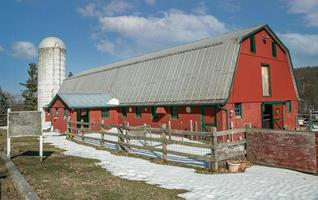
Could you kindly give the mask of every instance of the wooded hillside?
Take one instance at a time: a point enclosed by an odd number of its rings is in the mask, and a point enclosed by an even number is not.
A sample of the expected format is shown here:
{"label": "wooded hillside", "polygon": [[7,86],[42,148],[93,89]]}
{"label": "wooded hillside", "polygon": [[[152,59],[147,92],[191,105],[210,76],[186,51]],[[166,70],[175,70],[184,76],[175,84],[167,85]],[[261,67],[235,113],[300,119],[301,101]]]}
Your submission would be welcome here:
{"label": "wooded hillside", "polygon": [[318,110],[318,66],[314,66],[316,67],[308,67],[296,68],[294,69],[295,77],[297,82],[299,94],[301,100],[299,103],[299,112],[302,113],[306,112],[310,109],[313,109]]}

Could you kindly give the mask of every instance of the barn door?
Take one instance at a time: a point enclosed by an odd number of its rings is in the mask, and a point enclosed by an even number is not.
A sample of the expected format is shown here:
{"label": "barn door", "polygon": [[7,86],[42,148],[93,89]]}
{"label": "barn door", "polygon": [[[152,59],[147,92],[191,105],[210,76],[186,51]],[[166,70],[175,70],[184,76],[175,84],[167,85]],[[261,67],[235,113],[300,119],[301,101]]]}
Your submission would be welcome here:
{"label": "barn door", "polygon": [[[90,119],[89,121],[89,110],[87,109],[79,109],[75,112],[77,112],[77,122],[81,122],[79,121],[83,120],[83,122],[89,123]],[[86,124],[86,125],[83,126],[86,128],[87,128],[90,126]],[[80,127],[80,124],[78,124],[78,127]]]}
{"label": "barn door", "polygon": [[216,112],[215,107],[201,107],[201,130],[204,131],[208,131],[208,132],[212,131],[212,127],[216,127],[217,126],[216,121]]}
{"label": "barn door", "polygon": [[273,105],[271,104],[263,103],[262,106],[262,128],[267,129],[272,129],[273,127]]}
{"label": "barn door", "polygon": [[272,106],[273,112],[273,128],[276,129],[283,129],[284,126],[283,121],[283,104],[277,104]]}

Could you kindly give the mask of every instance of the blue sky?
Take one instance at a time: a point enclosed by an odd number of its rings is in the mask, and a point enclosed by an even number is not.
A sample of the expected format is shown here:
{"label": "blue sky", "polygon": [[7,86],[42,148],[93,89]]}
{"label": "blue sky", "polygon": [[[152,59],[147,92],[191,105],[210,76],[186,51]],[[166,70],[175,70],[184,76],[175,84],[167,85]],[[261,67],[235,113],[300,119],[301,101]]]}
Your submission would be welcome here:
{"label": "blue sky", "polygon": [[270,25],[291,51],[294,67],[301,66],[318,65],[318,0],[269,0],[265,1],[245,0],[240,1],[236,0],[166,0],[90,0],[0,0],[0,86],[7,91],[17,94],[22,89],[18,82],[24,82],[27,77],[27,67],[30,62],[37,62],[37,46],[42,39],[48,36],[55,36],[61,38],[67,46],[67,72],[71,71],[75,74],[86,69],[110,63],[141,54],[208,37],[212,37],[226,32],[248,27],[253,25],[266,23]]}

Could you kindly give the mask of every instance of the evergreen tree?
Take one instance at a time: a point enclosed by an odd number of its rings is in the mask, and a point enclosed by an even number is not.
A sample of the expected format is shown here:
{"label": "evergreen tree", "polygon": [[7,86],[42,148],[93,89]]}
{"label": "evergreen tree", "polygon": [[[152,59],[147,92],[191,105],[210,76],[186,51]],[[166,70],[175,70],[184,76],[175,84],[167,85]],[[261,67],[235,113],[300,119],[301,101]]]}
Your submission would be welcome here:
{"label": "evergreen tree", "polygon": [[9,107],[9,103],[7,93],[4,92],[1,88],[0,86],[0,126],[4,126],[6,125],[7,117],[7,110]]}
{"label": "evergreen tree", "polygon": [[73,75],[73,73],[71,72],[69,72],[68,77],[72,77]]}
{"label": "evergreen tree", "polygon": [[34,63],[30,63],[32,64],[29,64],[28,74],[28,78],[25,83],[21,83],[19,84],[25,87],[25,90],[22,91],[22,95],[24,104],[24,109],[27,110],[37,110],[37,97],[38,79],[38,74],[37,65]]}

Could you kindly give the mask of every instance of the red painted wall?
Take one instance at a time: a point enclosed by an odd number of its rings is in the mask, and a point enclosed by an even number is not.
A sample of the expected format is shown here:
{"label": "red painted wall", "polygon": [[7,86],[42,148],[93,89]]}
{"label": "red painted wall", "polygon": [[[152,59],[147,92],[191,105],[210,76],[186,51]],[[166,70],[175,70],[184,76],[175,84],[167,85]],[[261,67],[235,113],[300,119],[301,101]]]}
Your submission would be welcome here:
{"label": "red painted wall", "polygon": [[174,129],[190,130],[190,120],[192,120],[193,126],[193,130],[195,130],[195,123],[196,121],[198,131],[202,129],[201,128],[200,107],[190,107],[191,109],[191,113],[186,113],[185,109],[187,107],[183,106],[178,107],[178,111],[179,115],[178,119],[172,119],[171,116],[171,111],[170,107],[164,107],[167,113],[168,114],[158,114],[158,118],[157,120],[153,120],[152,118],[151,107],[142,107],[141,110],[142,111],[141,118],[137,118],[135,112],[135,107],[131,105],[131,112],[129,112],[129,108],[127,108],[127,117],[125,117],[121,114],[121,110],[119,107],[119,121],[118,119],[119,124],[124,124],[125,121],[129,122],[129,125],[132,126],[144,125],[145,124],[149,125],[152,127],[160,127],[160,125],[166,126],[168,128],[169,120],[171,123],[171,128]]}
{"label": "red painted wall", "polygon": [[[273,38],[264,30],[262,30],[255,34],[256,49],[256,53],[250,52],[250,39],[248,38],[241,43],[240,53],[233,83],[230,94],[229,101],[227,106],[230,110],[234,108],[234,103],[242,103],[243,109],[243,119],[232,119],[234,123],[234,127],[242,127],[243,123],[251,122],[252,126],[260,128],[261,126],[261,102],[281,101],[290,100],[292,103],[292,112],[287,114],[287,106],[284,104],[284,124],[287,129],[295,129],[296,125],[296,116],[298,111],[298,107],[296,94],[288,64],[286,52],[277,44],[277,57],[272,57],[272,44]],[[271,97],[264,97],[262,94],[261,65],[263,64],[268,64],[270,67]],[[264,36],[269,36],[269,38],[263,41]]]}
{"label": "red painted wall", "polygon": [[[59,99],[57,99],[54,103],[51,108],[51,117],[52,121],[51,122],[54,130],[56,130],[62,133],[66,132],[67,124],[67,119],[69,115],[70,117],[70,111],[67,109],[65,104]],[[55,111],[56,107],[58,110],[58,117],[55,117]],[[66,115],[67,116],[63,117],[63,110],[66,109]]]}
{"label": "red painted wall", "polygon": [[[90,123],[96,123],[98,124],[102,122],[102,120],[103,120],[105,124],[118,124],[118,116],[117,109],[115,108],[110,108],[109,111],[109,117],[107,118],[102,118],[101,115],[101,108],[92,108],[94,109],[90,109],[89,115],[90,121]],[[98,125],[92,125],[90,128],[93,130],[100,130],[100,126]]]}

